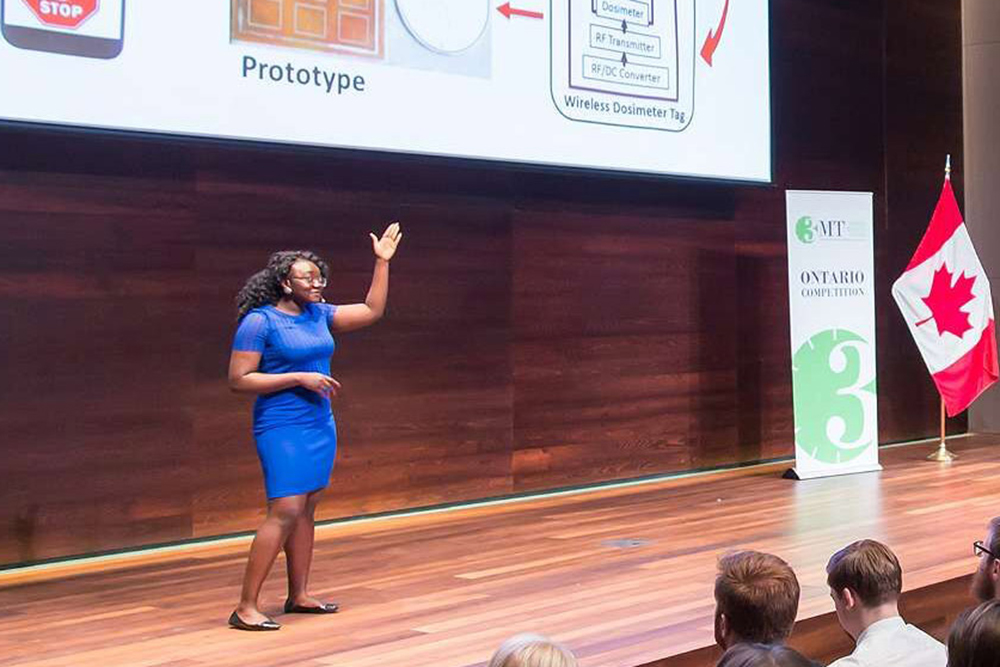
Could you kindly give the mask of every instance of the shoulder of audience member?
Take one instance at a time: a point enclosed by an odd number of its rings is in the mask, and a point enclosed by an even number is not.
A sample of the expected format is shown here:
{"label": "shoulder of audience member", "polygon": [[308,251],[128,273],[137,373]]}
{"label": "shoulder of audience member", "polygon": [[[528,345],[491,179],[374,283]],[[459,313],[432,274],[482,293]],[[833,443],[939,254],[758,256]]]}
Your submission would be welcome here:
{"label": "shoulder of audience member", "polygon": [[913,635],[921,638],[926,644],[944,649],[946,645],[932,635],[928,633],[918,626],[908,623],[907,623],[906,627]]}
{"label": "shoulder of audience member", "polygon": [[848,655],[831,662],[828,667],[863,667],[863,663],[853,655]]}

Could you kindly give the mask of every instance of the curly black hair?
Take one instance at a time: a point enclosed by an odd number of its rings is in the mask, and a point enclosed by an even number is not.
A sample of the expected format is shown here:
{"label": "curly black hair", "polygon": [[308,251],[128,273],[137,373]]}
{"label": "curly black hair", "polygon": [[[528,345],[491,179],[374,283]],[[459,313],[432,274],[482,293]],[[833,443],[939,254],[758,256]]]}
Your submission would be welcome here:
{"label": "curly black hair", "polygon": [[282,281],[286,279],[293,264],[298,261],[303,260],[315,263],[324,278],[328,278],[328,266],[319,256],[309,250],[287,250],[273,253],[270,257],[265,268],[251,276],[240,290],[236,298],[237,321],[241,321],[251,310],[267,304],[274,305],[282,298]]}

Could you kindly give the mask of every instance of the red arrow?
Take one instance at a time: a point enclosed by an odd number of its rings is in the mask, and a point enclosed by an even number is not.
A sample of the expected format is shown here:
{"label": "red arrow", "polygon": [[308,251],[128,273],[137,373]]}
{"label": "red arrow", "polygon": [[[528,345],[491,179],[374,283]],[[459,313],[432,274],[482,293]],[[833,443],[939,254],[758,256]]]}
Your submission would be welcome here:
{"label": "red arrow", "polygon": [[705,42],[701,50],[701,57],[706,61],[709,66],[712,66],[712,59],[720,41],[725,26],[728,10],[729,0],[726,0],[721,19],[717,28],[714,32],[710,30]]}
{"label": "red arrow", "polygon": [[510,19],[511,15],[521,16],[529,18],[542,19],[544,15],[540,12],[537,12],[513,8],[510,6],[510,2],[507,2],[497,8],[499,12],[509,19]]}

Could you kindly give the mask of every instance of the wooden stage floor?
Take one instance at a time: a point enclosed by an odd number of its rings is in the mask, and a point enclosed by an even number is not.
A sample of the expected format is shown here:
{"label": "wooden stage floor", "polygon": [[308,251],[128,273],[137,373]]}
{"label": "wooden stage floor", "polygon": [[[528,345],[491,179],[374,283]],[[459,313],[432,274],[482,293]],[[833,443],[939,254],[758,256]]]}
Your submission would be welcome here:
{"label": "wooden stage floor", "polygon": [[[970,543],[983,537],[987,520],[1000,511],[1000,437],[973,436],[949,444],[962,458],[950,466],[923,461],[933,442],[882,450],[883,472],[801,482],[781,480],[781,464],[477,508],[323,527],[318,533],[312,590],[341,603],[343,612],[334,616],[277,616],[285,627],[276,633],[248,633],[227,629],[225,622],[236,600],[247,541],[189,547],[182,551],[59,566],[41,571],[0,572],[1,664],[22,666],[237,667],[247,666],[462,667],[483,664],[504,637],[527,630],[548,634],[571,645],[585,666],[633,667],[712,644],[713,582],[717,556],[730,549],[751,548],[777,553],[793,564],[802,585],[801,621],[831,611],[823,566],[831,552],[853,540],[869,536],[890,543],[903,561],[905,589],[916,589],[969,574],[976,566]],[[283,597],[283,561],[279,561],[265,588],[265,610],[278,615]]]}

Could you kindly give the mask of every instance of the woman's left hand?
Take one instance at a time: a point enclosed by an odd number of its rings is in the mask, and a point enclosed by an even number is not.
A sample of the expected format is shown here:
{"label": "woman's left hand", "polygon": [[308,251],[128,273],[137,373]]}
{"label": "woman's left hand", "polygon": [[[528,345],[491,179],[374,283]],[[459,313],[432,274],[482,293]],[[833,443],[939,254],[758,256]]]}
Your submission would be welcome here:
{"label": "woman's left hand", "polygon": [[373,245],[373,250],[376,257],[385,261],[389,261],[393,257],[400,242],[403,236],[398,222],[392,222],[386,229],[381,238],[376,237],[374,233],[370,233]]}

